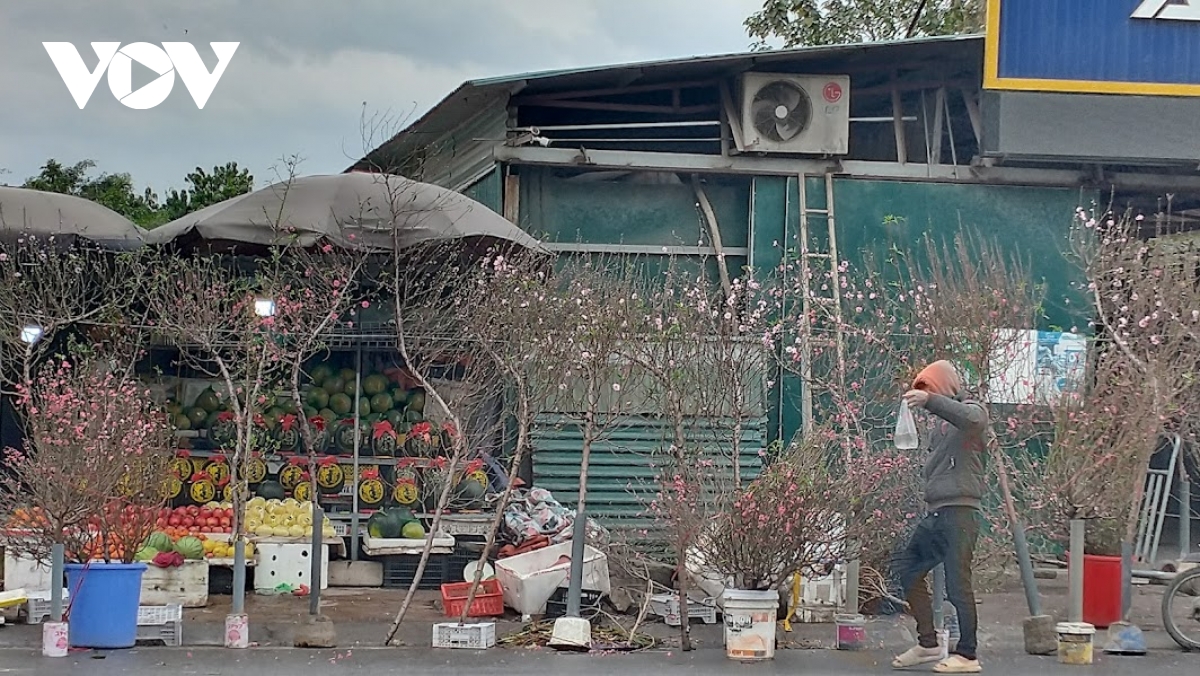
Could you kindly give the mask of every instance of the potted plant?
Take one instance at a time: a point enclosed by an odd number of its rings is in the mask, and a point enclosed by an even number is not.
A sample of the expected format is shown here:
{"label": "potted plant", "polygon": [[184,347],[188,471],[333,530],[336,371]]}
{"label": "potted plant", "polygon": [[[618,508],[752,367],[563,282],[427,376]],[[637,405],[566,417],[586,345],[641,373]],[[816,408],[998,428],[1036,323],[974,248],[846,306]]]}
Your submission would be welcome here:
{"label": "potted plant", "polygon": [[126,373],[116,372],[110,364],[78,354],[71,358],[55,358],[45,365],[19,400],[26,419],[27,438],[24,450],[6,449],[9,473],[1,479],[0,506],[7,515],[38,515],[20,524],[20,537],[8,541],[11,550],[45,561],[55,544],[63,547],[66,560],[70,644],[77,647],[126,648],[135,645],[138,606],[145,563],[135,561],[143,543],[153,531],[159,510],[166,505],[172,438],[168,421],[152,400],[148,390]]}
{"label": "potted plant", "polygon": [[658,517],[667,520],[674,531],[698,533],[687,553],[688,571],[706,582],[720,580],[725,588],[722,597],[727,657],[741,661],[773,659],[780,588],[790,578],[837,554],[840,515],[838,502],[832,495],[833,480],[825,465],[824,449],[814,436],[785,450],[754,479],[738,489],[729,468],[702,458],[688,467],[672,467],[670,477],[665,477],[651,509]]}

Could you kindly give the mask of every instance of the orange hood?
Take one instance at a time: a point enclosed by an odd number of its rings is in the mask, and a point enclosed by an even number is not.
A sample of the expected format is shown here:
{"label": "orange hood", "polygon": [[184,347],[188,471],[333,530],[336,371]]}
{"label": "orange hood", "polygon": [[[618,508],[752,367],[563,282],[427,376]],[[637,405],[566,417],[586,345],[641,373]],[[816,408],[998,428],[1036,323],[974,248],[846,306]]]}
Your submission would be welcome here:
{"label": "orange hood", "polygon": [[913,383],[913,389],[923,389],[932,393],[953,397],[959,393],[962,387],[962,381],[955,366],[951,362],[944,360],[939,360],[927,366],[918,374]]}

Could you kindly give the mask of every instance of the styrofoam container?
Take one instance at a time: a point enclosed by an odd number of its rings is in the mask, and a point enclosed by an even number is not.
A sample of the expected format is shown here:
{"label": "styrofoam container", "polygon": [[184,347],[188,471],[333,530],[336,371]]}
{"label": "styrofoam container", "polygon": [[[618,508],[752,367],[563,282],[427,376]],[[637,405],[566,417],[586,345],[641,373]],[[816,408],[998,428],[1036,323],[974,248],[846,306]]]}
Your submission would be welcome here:
{"label": "styrofoam container", "polygon": [[139,604],[143,606],[163,606],[178,604],[186,608],[195,608],[207,606],[209,590],[209,562],[204,560],[198,561],[185,561],[182,566],[165,568],[150,565],[143,574]]}
{"label": "styrofoam container", "polygon": [[845,579],[840,566],[836,566],[831,574],[813,578],[802,578],[800,604],[795,613],[795,619],[803,623],[833,623],[844,604],[845,592]]}
{"label": "styrofoam container", "polygon": [[[260,542],[257,547],[257,565],[255,575],[255,590],[259,592],[273,593],[280,584],[286,583],[294,586],[305,585],[311,587],[311,544],[280,544]],[[328,586],[328,565],[329,555],[328,546],[321,546],[322,561],[320,589],[325,590]]]}
{"label": "styrofoam container", "polygon": [[[418,554],[422,553],[426,544],[426,538],[373,538],[368,535],[363,535],[363,548],[369,555]],[[443,533],[433,538],[431,553],[450,553],[456,543],[455,537]]]}
{"label": "styrofoam container", "polygon": [[[547,602],[556,589],[566,583],[570,568],[571,541],[497,561],[495,565],[496,577],[500,582],[504,592],[506,605],[523,615],[544,615]],[[608,594],[612,593],[606,554],[590,546],[585,546],[582,587]]]}
{"label": "styrofoam container", "polygon": [[738,590],[729,589],[724,592],[724,617],[726,654],[729,659],[741,661],[763,661],[773,659],[775,652],[778,603],[778,592],[774,590],[762,591]]}
{"label": "styrofoam container", "polygon": [[4,556],[4,589],[16,589],[21,588],[31,591],[49,590],[51,586],[51,568],[48,562],[42,563],[30,558],[22,556],[14,556],[6,549]]}
{"label": "styrofoam container", "polygon": [[432,644],[433,648],[464,649],[482,650],[496,646],[496,626],[494,622],[464,624],[454,623],[439,623],[433,625]]}

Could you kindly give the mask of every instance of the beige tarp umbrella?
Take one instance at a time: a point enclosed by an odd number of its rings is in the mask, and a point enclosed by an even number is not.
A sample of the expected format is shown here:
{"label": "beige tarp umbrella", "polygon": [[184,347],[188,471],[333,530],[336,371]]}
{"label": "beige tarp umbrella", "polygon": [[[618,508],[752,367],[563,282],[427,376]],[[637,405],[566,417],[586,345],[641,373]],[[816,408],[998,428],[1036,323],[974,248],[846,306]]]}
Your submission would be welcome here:
{"label": "beige tarp umbrella", "polygon": [[185,244],[203,240],[212,248],[291,243],[307,246],[323,241],[342,247],[378,250],[404,249],[420,243],[473,238],[507,241],[541,252],[541,243],[487,207],[467,197],[444,188],[414,181],[400,176],[362,173],[299,177],[210,206],[147,232],[148,244]]}
{"label": "beige tarp umbrella", "polygon": [[55,242],[68,245],[78,240],[84,240],[109,250],[131,250],[143,246],[146,232],[125,217],[99,204],[74,196],[22,188],[0,186],[0,240],[8,243],[30,236],[45,240],[53,237]]}

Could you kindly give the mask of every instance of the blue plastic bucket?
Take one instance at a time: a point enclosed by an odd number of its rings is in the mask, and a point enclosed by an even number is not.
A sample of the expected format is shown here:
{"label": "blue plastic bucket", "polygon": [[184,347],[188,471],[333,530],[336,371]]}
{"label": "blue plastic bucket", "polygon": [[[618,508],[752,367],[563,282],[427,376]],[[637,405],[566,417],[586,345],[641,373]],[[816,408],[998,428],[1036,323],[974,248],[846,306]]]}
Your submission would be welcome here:
{"label": "blue plastic bucket", "polygon": [[148,565],[142,563],[92,563],[86,566],[79,564],[67,564],[65,568],[70,599],[68,624],[69,630],[69,644],[73,647],[104,649],[132,648],[136,643],[138,613],[142,576]]}

